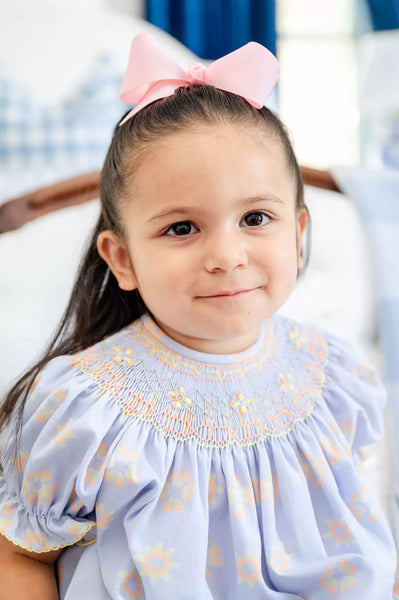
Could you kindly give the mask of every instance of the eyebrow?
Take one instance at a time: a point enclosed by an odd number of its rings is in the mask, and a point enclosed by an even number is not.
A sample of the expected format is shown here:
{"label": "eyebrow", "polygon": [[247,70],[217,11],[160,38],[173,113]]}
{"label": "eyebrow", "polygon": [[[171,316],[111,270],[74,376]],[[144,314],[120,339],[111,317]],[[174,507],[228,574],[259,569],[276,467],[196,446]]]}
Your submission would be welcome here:
{"label": "eyebrow", "polygon": [[[284,204],[283,200],[275,196],[271,195],[261,195],[263,194],[240,199],[236,204],[243,207],[249,204],[252,204],[260,202],[271,202],[280,205]],[[178,215],[183,215],[191,212],[194,210],[198,210],[198,207],[184,206],[180,207],[172,208],[157,214],[149,219],[149,223],[167,216]]]}

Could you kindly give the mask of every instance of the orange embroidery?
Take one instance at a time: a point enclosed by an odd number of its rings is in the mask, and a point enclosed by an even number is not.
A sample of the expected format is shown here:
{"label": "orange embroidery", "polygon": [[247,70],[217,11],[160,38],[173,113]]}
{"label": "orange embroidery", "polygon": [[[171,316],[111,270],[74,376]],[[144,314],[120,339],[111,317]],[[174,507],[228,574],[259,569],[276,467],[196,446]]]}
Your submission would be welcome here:
{"label": "orange embroidery", "polygon": [[[125,329],[118,339],[119,346],[107,346],[105,341],[71,357],[71,364],[92,379],[98,386],[100,394],[106,394],[114,399],[124,414],[150,424],[157,431],[178,441],[194,440],[199,446],[214,448],[225,448],[232,445],[249,446],[261,442],[267,438],[284,436],[293,429],[296,423],[305,419],[313,410],[325,382],[324,369],[328,359],[328,344],[317,331],[306,330],[306,350],[308,354],[300,379],[294,383],[290,373],[272,372],[277,380],[269,389],[251,389],[252,380],[250,376],[247,381],[248,389],[238,392],[233,389],[229,398],[227,384],[256,373],[261,373],[274,368],[272,361],[277,350],[277,324],[269,319],[265,324],[266,333],[263,347],[249,351],[248,357],[237,362],[217,364],[202,363],[182,356],[163,345],[158,332],[153,332],[152,320],[144,317]],[[195,381],[199,378],[204,382],[218,381],[219,387],[212,386],[212,391],[202,393],[195,384],[189,394],[183,386],[173,390],[174,370],[189,376]],[[135,368],[131,368],[123,361],[117,364],[113,361],[111,351],[121,357],[130,349],[133,340],[143,345],[136,352]],[[158,372],[155,363],[152,371],[148,366],[149,358],[165,370]],[[271,403],[267,398],[275,398]]]}
{"label": "orange embroidery", "polygon": [[174,400],[174,405],[179,408],[183,404],[191,405],[191,400],[187,397],[185,395],[185,391],[183,387],[180,387],[178,391],[179,392],[169,392],[169,396],[170,396],[175,399]]}

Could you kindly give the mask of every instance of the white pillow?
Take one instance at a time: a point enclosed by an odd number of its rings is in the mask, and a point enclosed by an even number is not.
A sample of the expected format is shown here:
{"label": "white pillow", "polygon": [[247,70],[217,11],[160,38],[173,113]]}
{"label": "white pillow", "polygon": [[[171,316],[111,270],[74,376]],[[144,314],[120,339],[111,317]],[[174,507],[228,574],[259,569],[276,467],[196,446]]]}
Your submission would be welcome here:
{"label": "white pillow", "polygon": [[4,392],[14,379],[33,363],[53,333],[67,304],[75,275],[90,229],[94,226],[99,210],[99,201],[95,200],[84,204],[57,211],[29,223],[19,229],[0,236],[0,393]]}
{"label": "white pillow", "polygon": [[[4,391],[14,378],[34,361],[54,330],[67,303],[80,258],[99,211],[98,200],[52,213],[28,224],[18,230],[0,236],[0,331],[1,347],[0,391]],[[351,202],[343,195],[307,187],[305,196],[313,221],[313,245],[309,269],[280,313],[306,321],[350,338],[359,343],[368,342],[375,334],[375,319],[368,247],[360,220]]]}
{"label": "white pillow", "polygon": [[294,291],[284,306],[279,312],[301,321],[308,321],[361,345],[369,347],[377,338],[376,303],[371,264],[371,251],[368,244],[366,232],[355,206],[347,196],[339,193],[305,186],[305,201],[310,211],[312,222],[312,238],[310,259],[308,269],[298,282]]}

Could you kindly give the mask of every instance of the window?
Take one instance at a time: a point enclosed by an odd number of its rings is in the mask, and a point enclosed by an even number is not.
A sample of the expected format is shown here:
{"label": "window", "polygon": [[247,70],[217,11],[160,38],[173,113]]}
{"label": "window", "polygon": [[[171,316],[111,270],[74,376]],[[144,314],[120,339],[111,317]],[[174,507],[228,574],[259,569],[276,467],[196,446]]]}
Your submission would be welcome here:
{"label": "window", "polygon": [[335,164],[347,164],[359,162],[359,112],[357,104],[357,50],[355,34],[359,25],[359,8],[356,0],[277,0],[277,51],[281,69],[279,88],[279,113],[291,133],[296,153],[301,164],[322,168]]}

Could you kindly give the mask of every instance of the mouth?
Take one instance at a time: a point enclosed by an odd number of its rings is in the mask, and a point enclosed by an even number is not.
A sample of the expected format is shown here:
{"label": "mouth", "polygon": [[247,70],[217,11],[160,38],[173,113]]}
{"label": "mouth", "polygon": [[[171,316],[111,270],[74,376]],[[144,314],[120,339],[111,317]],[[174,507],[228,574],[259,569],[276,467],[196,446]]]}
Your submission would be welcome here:
{"label": "mouth", "polygon": [[204,296],[200,296],[200,298],[224,298],[242,296],[249,293],[253,291],[258,288],[251,288],[249,289],[237,290],[229,291],[225,291],[225,290],[217,292],[214,294]]}

